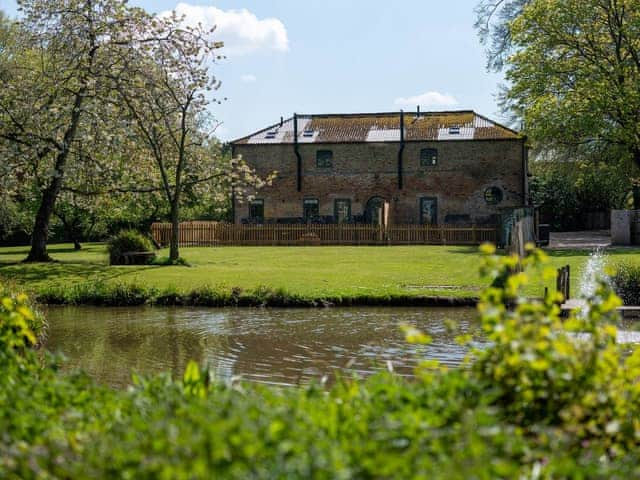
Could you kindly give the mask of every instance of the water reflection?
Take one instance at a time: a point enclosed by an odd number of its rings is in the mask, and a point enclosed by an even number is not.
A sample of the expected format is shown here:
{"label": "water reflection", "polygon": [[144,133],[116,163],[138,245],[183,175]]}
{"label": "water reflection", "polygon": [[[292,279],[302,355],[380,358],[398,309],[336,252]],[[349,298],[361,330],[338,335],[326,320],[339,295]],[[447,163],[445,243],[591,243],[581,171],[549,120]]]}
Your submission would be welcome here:
{"label": "water reflection", "polygon": [[[393,362],[394,369],[401,374],[410,374],[420,358],[436,359],[447,365],[459,365],[467,349],[457,345],[454,338],[457,334],[477,331],[479,326],[473,309],[368,308],[350,309],[300,309],[288,310],[264,309],[136,308],[63,307],[50,309],[47,313],[50,324],[48,346],[50,350],[63,352],[68,358],[65,369],[83,368],[101,382],[114,386],[124,386],[130,383],[131,370],[146,374],[167,370],[180,377],[190,358],[207,365],[223,380],[238,375],[252,381],[289,385],[305,383],[341,372],[346,375],[354,373],[365,375],[386,367],[387,361]],[[419,327],[434,338],[430,346],[407,345],[399,328],[400,323],[408,323]],[[453,334],[445,326],[446,319],[453,320],[459,329]]]}

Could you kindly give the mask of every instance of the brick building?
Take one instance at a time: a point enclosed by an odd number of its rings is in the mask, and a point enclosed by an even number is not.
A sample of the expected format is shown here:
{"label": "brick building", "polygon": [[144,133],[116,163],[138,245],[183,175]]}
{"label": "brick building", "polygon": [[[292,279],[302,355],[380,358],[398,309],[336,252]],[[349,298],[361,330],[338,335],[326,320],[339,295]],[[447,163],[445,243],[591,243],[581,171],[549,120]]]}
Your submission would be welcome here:
{"label": "brick building", "polygon": [[239,155],[263,177],[275,171],[277,175],[272,185],[249,193],[256,197],[250,202],[233,199],[233,216],[235,223],[260,223],[335,222],[413,224],[417,223],[448,224],[495,223],[498,214],[527,204],[527,150],[524,138],[514,131],[471,111],[441,112],[417,112],[409,113],[298,115],[232,142],[233,154]]}

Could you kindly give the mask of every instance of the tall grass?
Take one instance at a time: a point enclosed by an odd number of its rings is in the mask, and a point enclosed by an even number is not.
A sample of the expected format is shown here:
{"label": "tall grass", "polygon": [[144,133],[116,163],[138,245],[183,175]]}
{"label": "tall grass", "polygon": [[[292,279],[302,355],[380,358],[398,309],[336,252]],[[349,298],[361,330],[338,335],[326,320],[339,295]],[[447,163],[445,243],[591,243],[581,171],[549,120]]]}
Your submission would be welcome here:
{"label": "tall grass", "polygon": [[347,296],[334,296],[312,297],[290,292],[284,289],[261,286],[254,289],[245,289],[223,285],[207,285],[188,291],[183,291],[173,285],[163,289],[132,283],[112,283],[99,280],[70,286],[58,285],[50,286],[39,289],[37,295],[38,302],[53,305],[131,306],[146,305],[171,306],[234,307],[298,307],[365,306],[474,306],[477,300],[471,297],[443,297],[403,295],[373,295],[367,294]]}

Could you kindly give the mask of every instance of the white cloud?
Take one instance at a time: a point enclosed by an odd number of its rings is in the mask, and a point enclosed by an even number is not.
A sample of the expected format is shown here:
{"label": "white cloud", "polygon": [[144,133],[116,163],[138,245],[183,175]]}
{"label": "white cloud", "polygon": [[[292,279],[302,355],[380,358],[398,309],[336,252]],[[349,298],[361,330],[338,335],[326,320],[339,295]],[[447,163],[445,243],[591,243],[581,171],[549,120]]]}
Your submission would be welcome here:
{"label": "white cloud", "polygon": [[400,97],[395,99],[394,104],[400,106],[406,106],[413,107],[418,105],[422,107],[448,107],[458,105],[457,99],[451,95],[434,91],[430,91],[422,94],[409,97]]}
{"label": "white cloud", "polygon": [[244,83],[253,83],[257,81],[257,77],[255,75],[251,74],[244,74],[240,76],[241,81]]}
{"label": "white cloud", "polygon": [[[185,3],[180,3],[174,8],[179,16],[185,15],[185,23],[192,25],[202,24],[206,28],[216,27],[214,34],[215,39],[224,42],[225,46],[222,51],[223,55],[234,56],[244,55],[260,51],[288,51],[288,38],[286,29],[283,23],[277,18],[270,18],[260,19],[247,9],[233,10],[222,10],[212,6],[198,6]],[[160,15],[166,15],[170,12],[164,12]]]}

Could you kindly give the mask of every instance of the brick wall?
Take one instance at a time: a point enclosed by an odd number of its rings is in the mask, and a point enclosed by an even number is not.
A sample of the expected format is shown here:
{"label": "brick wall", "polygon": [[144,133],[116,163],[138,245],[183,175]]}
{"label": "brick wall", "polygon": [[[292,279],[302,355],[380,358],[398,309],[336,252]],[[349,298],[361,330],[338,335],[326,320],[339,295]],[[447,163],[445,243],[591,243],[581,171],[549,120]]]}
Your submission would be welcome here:
{"label": "brick wall", "polygon": [[[350,199],[352,215],[362,214],[368,200],[373,197],[382,197],[390,203],[390,222],[395,223],[420,223],[420,197],[437,197],[438,223],[444,223],[448,215],[468,215],[472,222],[483,222],[506,207],[522,206],[525,202],[526,174],[523,168],[523,139],[511,140],[446,141],[432,142],[406,142],[403,156],[403,190],[398,189],[398,143],[302,144],[298,147],[302,157],[302,190],[297,192],[296,161],[293,145],[235,145],[235,153],[240,155],[264,177],[275,170],[279,173],[272,186],[256,191],[246,191],[264,200],[265,218],[302,217],[303,198],[315,198],[319,199],[320,215],[334,215],[334,199]],[[438,149],[438,162],[436,166],[420,167],[420,151],[423,147]],[[316,168],[316,150],[333,150],[333,169]],[[503,200],[497,205],[488,205],[484,198],[485,190],[494,186],[503,191]],[[247,201],[238,200],[235,204],[236,223],[249,215]]]}

